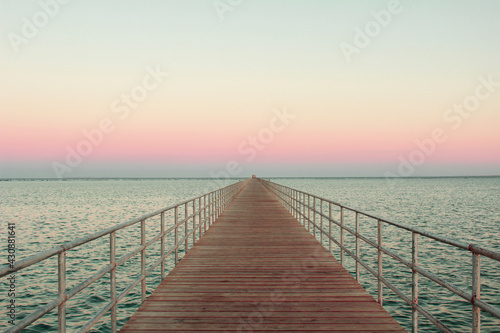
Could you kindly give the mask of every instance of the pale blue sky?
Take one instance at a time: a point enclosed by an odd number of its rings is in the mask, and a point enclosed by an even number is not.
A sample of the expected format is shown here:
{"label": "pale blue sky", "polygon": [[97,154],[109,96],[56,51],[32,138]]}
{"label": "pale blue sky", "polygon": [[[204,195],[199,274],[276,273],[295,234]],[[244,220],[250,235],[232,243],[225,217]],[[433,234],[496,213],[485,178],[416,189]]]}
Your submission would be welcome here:
{"label": "pale blue sky", "polygon": [[[383,176],[385,172],[396,173],[401,158],[407,158],[415,148],[414,141],[427,138],[432,130],[443,125],[443,112],[476,91],[479,77],[493,76],[500,82],[500,1],[485,1],[400,1],[401,13],[392,16],[390,23],[348,62],[340,48],[341,42],[353,44],[356,26],[362,29],[374,20],[372,12],[386,11],[391,1],[352,1],[244,0],[221,18],[214,7],[215,1],[120,1],[74,0],[59,6],[57,13],[25,44],[20,44],[16,53],[11,43],[12,33],[21,36],[25,18],[32,21],[34,15],[42,10],[39,1],[0,0],[0,121],[1,177],[54,177],[53,162],[65,163],[66,147],[76,147],[82,139],[82,130],[91,128],[110,113],[110,102],[142,81],[147,66],[160,66],[171,74],[158,89],[152,92],[131,118],[117,125],[113,133],[65,177],[106,176],[113,173],[125,176],[204,176],[224,168],[229,159],[238,161],[249,175],[253,172],[305,176]],[[500,89],[493,93],[457,131],[447,130],[449,138],[410,175],[500,174],[500,159],[493,157],[500,149],[500,137],[496,128],[500,120]],[[296,115],[296,120],[262,150],[254,161],[245,161],[237,146],[269,124],[272,109],[286,107]],[[148,142],[165,142],[164,149]]]}

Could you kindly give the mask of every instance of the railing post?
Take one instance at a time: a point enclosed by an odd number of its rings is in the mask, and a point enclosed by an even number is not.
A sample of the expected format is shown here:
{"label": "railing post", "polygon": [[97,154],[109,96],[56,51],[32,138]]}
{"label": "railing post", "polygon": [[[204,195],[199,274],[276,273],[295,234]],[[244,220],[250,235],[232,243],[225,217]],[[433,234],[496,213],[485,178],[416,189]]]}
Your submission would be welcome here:
{"label": "railing post", "polygon": [[199,232],[199,238],[201,238],[202,234],[202,221],[201,216],[202,218],[201,209],[201,197],[199,197],[198,200],[198,214]]}
{"label": "railing post", "polygon": [[418,265],[418,234],[413,231],[412,234],[412,303],[413,301],[412,308],[412,333],[418,333],[418,312],[416,306],[418,303],[419,284],[418,283],[419,276],[415,269]]}
{"label": "railing post", "polygon": [[297,217],[300,223],[303,219],[301,213],[303,208],[302,201],[301,197],[302,199],[301,193],[297,191],[296,196],[297,201],[296,199],[297,208],[296,206],[297,213]]}
{"label": "railing post", "polygon": [[117,332],[117,312],[116,289],[116,236],[114,231],[110,235],[110,262],[111,266],[110,277],[110,297],[113,304],[111,310],[111,332]]}
{"label": "railing post", "polygon": [[217,193],[215,190],[212,194],[212,223],[214,223],[216,219],[216,203]]}
{"label": "railing post", "polygon": [[214,223],[216,219],[216,191],[212,192],[212,201],[211,205],[212,209],[211,214],[211,223]]}
{"label": "railing post", "polygon": [[323,201],[321,198],[320,203],[320,230],[320,240],[322,246],[323,244]]}
{"label": "railing post", "polygon": [[340,230],[340,242],[341,246],[340,251],[340,262],[343,267],[344,263],[344,249],[343,251],[344,243],[344,207],[341,206],[340,209],[340,225],[341,223]]}
{"label": "railing post", "polygon": [[332,230],[332,204],[333,203],[329,202],[329,252],[331,255],[332,251],[332,237],[333,239]]}
{"label": "railing post", "polygon": [[293,206],[292,193],[293,193],[291,189],[289,188],[287,188],[287,192],[288,208],[289,212],[292,212],[292,204]]}
{"label": "railing post", "polygon": [[220,212],[220,190],[217,190],[216,193],[216,198],[215,203],[216,207],[215,212],[216,212],[215,216],[215,220],[217,220]]}
{"label": "railing post", "polygon": [[212,218],[212,209],[213,197],[212,193],[209,193],[208,196],[208,223],[210,229]]}
{"label": "railing post", "polygon": [[227,190],[228,189],[224,188],[222,190],[222,207],[221,214],[224,209],[225,209],[226,205],[226,194]]}
{"label": "railing post", "polygon": [[290,211],[290,204],[289,193],[289,189],[286,187],[284,187],[284,191],[285,201],[286,203],[285,208],[288,210],[286,211]]}
{"label": "railing post", "polygon": [[141,296],[142,302],[144,302],[146,298],[146,268],[145,270],[146,264],[146,235],[145,224],[146,220],[142,220],[141,223],[141,244],[142,248],[141,253],[141,273],[142,277],[141,284]]}
{"label": "railing post", "polygon": [[293,215],[297,220],[297,194],[296,190],[292,190],[293,202],[292,200],[293,210]]}
{"label": "railing post", "polygon": [[174,226],[175,226],[174,230],[174,234],[175,252],[175,259],[174,265],[177,265],[178,261],[178,206],[175,206],[174,211]]}
{"label": "railing post", "polygon": [[[203,197],[203,219],[204,227],[204,231],[205,233],[207,229],[206,212],[206,193]],[[201,215],[201,212],[200,213]]]}
{"label": "railing post", "polygon": [[310,210],[311,212],[310,205],[310,196],[308,193],[307,198],[308,196],[308,202],[307,207],[308,205],[307,216],[307,227],[309,233],[310,231]]}
{"label": "railing post", "polygon": [[305,193],[302,193],[302,202],[302,217],[304,229],[306,226],[306,222],[307,224],[306,218],[307,220],[306,211],[306,198]]}
{"label": "railing post", "polygon": [[355,265],[356,275],[356,279],[359,283],[360,279],[360,271],[359,266],[360,254],[359,235],[360,230],[359,225],[359,214],[360,213],[356,212],[355,217],[355,235],[356,259],[357,259]]}
{"label": "railing post", "polygon": [[219,193],[218,198],[218,209],[217,218],[219,218],[222,212],[222,207],[223,201],[222,190],[220,189],[219,188],[218,195]]}
{"label": "railing post", "polygon": [[62,250],[64,251],[58,254],[58,298],[63,301],[58,308],[58,332],[62,333],[66,332],[66,250]]}
{"label": "railing post", "polygon": [[304,210],[304,206],[303,201],[304,203],[303,194],[304,193],[299,192],[298,195],[298,206],[299,204],[298,210],[300,213],[298,219],[299,217],[299,221],[303,226],[304,224],[304,215],[303,215],[305,211]]}
{"label": "railing post", "polygon": [[193,228],[193,245],[195,244],[196,240],[196,229],[195,231],[196,225],[196,213],[195,215],[196,209],[196,201],[197,200],[193,199],[192,210],[193,208],[193,218],[192,222]]}
{"label": "railing post", "polygon": [[313,232],[315,239],[316,237],[316,197],[313,197],[313,228]]}
{"label": "railing post", "polygon": [[383,306],[383,285],[381,279],[380,281],[380,276],[381,278],[383,273],[382,256],[382,221],[378,219],[378,228],[377,226],[378,232],[378,277],[379,275],[378,282],[378,303]]}
{"label": "railing post", "polygon": [[298,212],[299,207],[299,203],[298,198],[299,200],[298,193],[295,189],[294,191],[295,199],[295,216],[297,220],[298,218],[299,220],[300,216]]}
{"label": "railing post", "polygon": [[[185,232],[184,236],[185,240],[185,255],[188,251],[188,248],[189,244],[187,234],[188,236],[188,219],[189,213],[188,208],[188,204],[186,201],[185,206],[185,210],[184,208],[185,214],[184,224]],[[193,244],[194,246],[194,241]]]}
{"label": "railing post", "polygon": [[213,224],[216,220],[217,210],[217,191],[214,191],[213,194],[212,209],[213,207],[212,216],[212,222]]}
{"label": "railing post", "polygon": [[161,241],[161,245],[160,243],[161,249],[161,254],[160,254],[162,259],[161,264],[161,279],[163,280],[165,277],[165,259],[163,258],[165,253],[165,212],[162,212],[161,215],[161,236],[162,234]]}
{"label": "railing post", "polygon": [[480,275],[480,255],[473,252],[472,255],[472,301],[471,299],[472,305],[472,317],[473,321],[472,326],[472,333],[480,333],[481,329],[481,320],[480,307],[475,305],[475,301],[480,299],[481,288]]}

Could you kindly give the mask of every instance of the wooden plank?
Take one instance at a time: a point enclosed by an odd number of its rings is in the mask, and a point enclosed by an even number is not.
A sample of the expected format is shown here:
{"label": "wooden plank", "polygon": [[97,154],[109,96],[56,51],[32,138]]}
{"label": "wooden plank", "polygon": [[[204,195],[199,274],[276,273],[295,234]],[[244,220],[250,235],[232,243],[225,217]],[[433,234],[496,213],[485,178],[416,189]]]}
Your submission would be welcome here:
{"label": "wooden plank", "polygon": [[121,332],[198,332],[202,331],[221,332],[267,331],[314,332],[406,332],[335,259],[257,180],[251,180],[248,185],[142,305],[121,330]]}

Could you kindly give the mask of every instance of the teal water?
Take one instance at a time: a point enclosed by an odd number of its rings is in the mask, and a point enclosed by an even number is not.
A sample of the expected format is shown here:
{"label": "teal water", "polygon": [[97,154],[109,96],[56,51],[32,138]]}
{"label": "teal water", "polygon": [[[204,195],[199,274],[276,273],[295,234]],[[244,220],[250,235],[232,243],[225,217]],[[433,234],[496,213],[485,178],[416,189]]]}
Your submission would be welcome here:
{"label": "teal water", "polygon": [[[0,182],[2,197],[1,213],[6,235],[8,222],[16,222],[17,257],[21,258],[48,248],[201,194],[215,185],[213,180],[201,179],[113,180],[76,180],[64,181],[16,180]],[[378,216],[465,241],[477,243],[500,251],[500,177],[484,178],[420,178],[391,181],[371,178],[277,179],[272,180]],[[44,304],[57,296],[57,260],[53,258],[19,273],[16,282],[17,319],[21,319],[40,304]],[[470,293],[471,275],[470,254],[420,237],[420,265]],[[421,277],[420,304],[457,332],[470,332],[471,307],[459,298]],[[109,260],[108,238],[105,238],[68,253],[68,287],[75,285],[91,275]],[[109,278],[105,276],[95,284],[68,302],[68,327],[72,328],[89,320],[109,299]],[[486,258],[482,263],[482,298],[500,308],[500,265]],[[388,258],[384,258],[384,275],[407,295],[411,296],[411,275],[407,269]],[[384,231],[384,245],[407,259],[411,258],[411,235],[387,227]],[[406,329],[410,329],[410,311],[408,306],[386,288],[384,294],[386,308]],[[117,256],[123,255],[139,244],[139,229],[133,226],[132,230],[117,235]],[[137,286],[119,306],[119,325],[123,325],[127,319],[139,306],[140,290]],[[139,257],[118,269],[118,293],[139,275]],[[55,332],[57,313],[49,313],[25,331],[30,332]],[[482,312],[483,332],[499,332],[500,321]],[[376,252],[367,246],[361,246],[362,259],[376,269]],[[361,219],[361,231],[374,240],[376,236],[374,221]],[[375,296],[376,286],[373,276],[362,271],[361,283]],[[109,332],[108,315],[95,326],[94,332]],[[149,293],[157,285],[160,279],[157,271],[147,281]],[[159,222],[152,218],[147,227],[152,233],[159,230]],[[438,332],[422,318],[421,325],[423,332]],[[158,247],[153,247],[148,254],[148,262],[152,263],[156,258]],[[7,309],[0,320],[0,330],[8,327]],[[346,268],[354,274],[354,261],[346,257]],[[0,294],[7,295],[7,284],[0,284]],[[354,240],[346,236],[346,246],[353,248]],[[346,213],[346,225],[353,224],[353,217]],[[334,255],[339,259],[339,252],[334,249]],[[1,307],[6,310],[6,297]],[[167,270],[173,266],[170,259]],[[338,236],[338,231],[334,229],[334,236]]]}

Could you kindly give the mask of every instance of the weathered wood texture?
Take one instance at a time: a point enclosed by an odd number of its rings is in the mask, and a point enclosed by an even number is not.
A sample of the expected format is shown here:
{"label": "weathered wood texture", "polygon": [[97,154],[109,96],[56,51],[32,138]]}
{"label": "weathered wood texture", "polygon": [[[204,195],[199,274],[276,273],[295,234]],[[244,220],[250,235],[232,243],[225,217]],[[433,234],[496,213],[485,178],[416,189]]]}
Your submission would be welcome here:
{"label": "weathered wood texture", "polygon": [[336,332],[406,332],[351,276],[317,240],[301,226],[258,181],[252,179],[247,186],[206,233],[187,254],[123,327],[121,332],[196,332],[200,331],[221,332],[267,331]]}

